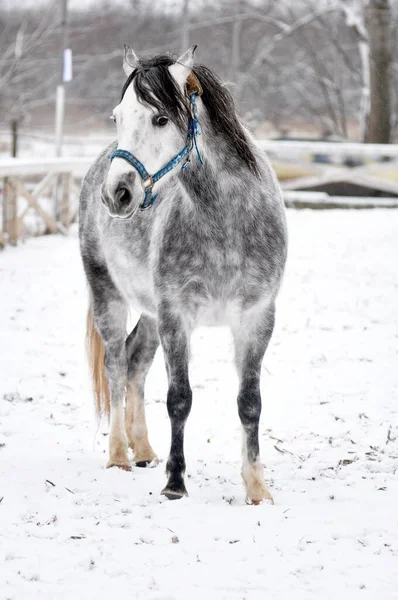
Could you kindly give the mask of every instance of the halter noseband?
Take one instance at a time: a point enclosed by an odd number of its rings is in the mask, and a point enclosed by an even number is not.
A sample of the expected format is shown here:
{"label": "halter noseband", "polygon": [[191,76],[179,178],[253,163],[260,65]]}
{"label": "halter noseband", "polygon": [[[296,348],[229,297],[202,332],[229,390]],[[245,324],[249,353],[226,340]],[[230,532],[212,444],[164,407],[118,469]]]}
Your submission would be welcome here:
{"label": "halter noseband", "polygon": [[191,113],[188,123],[188,132],[186,144],[183,149],[162,168],[156,174],[150,175],[143,164],[131,152],[121,149],[116,150],[111,154],[110,161],[117,157],[125,160],[136,169],[141,178],[141,182],[144,192],[144,199],[140,206],[141,211],[151,207],[157,198],[157,194],[153,195],[152,190],[155,183],[184,160],[181,170],[185,168],[189,160],[192,149],[195,148],[200,163],[203,164],[197,143],[197,137],[200,133],[199,122],[196,103],[196,96],[201,95],[202,91],[200,84],[195,75],[191,74],[194,79],[194,85],[189,94],[189,98]]}

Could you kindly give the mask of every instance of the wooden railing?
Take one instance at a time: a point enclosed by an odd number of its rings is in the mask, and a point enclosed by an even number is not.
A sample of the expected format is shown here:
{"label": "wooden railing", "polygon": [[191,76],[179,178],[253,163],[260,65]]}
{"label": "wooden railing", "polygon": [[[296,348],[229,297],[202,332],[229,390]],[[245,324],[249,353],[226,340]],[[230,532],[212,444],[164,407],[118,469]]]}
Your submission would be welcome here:
{"label": "wooden railing", "polygon": [[323,154],[341,157],[354,155],[374,159],[379,159],[383,157],[398,158],[398,144],[367,144],[352,142],[320,142],[306,141],[284,140],[257,140],[258,146],[266,152],[276,152],[281,155],[285,156],[292,153],[296,155],[299,153]]}
{"label": "wooden railing", "polygon": [[[370,144],[258,140],[258,146],[268,153],[275,167],[285,194],[286,205],[296,206],[342,206],[342,199],[329,197],[327,193],[310,191],[315,188],[340,181],[369,188],[371,197],[371,190],[389,194],[390,198],[345,198],[343,206],[398,206],[398,177],[391,177],[391,173],[396,167],[394,162],[381,163],[375,161],[387,160],[398,160],[398,145],[378,145]],[[27,213],[34,210],[43,223],[46,232],[65,232],[76,217],[76,206],[72,208],[71,198],[78,196],[82,178],[95,158],[75,157],[74,158],[4,159],[0,160],[0,177],[3,223],[3,232],[0,232],[0,246],[7,242],[15,245],[20,237]],[[314,155],[326,155],[338,160],[339,165],[314,163]],[[348,166],[349,157],[361,158],[368,163],[353,168]],[[388,171],[390,175],[384,178],[375,176],[375,168],[379,171]],[[45,194],[50,198],[45,208],[42,201]],[[21,211],[20,198],[27,201]]]}
{"label": "wooden railing", "polygon": [[[73,194],[78,196],[80,188],[80,181],[94,159],[80,158],[67,159],[63,158],[55,159],[5,159],[0,162],[0,179],[3,183],[2,188],[2,208],[3,232],[0,232],[0,246],[7,242],[12,245],[16,245],[21,235],[24,220],[29,211],[34,210],[43,222],[45,231],[50,233],[65,232],[76,218],[76,209],[72,211],[71,199]],[[43,208],[40,199],[47,193],[51,197],[50,209]],[[20,201],[22,197],[26,202],[26,206],[20,211]]]}

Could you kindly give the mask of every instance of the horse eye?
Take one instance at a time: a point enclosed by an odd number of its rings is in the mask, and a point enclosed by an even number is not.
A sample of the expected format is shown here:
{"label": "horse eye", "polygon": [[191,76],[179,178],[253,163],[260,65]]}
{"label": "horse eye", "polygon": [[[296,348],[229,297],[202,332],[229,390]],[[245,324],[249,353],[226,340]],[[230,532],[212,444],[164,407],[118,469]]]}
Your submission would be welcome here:
{"label": "horse eye", "polygon": [[154,125],[161,127],[165,126],[168,122],[169,120],[167,116],[162,115],[160,116],[155,116],[152,121]]}
{"label": "horse eye", "polygon": [[116,122],[116,118],[113,114],[108,118],[111,119],[115,124]]}

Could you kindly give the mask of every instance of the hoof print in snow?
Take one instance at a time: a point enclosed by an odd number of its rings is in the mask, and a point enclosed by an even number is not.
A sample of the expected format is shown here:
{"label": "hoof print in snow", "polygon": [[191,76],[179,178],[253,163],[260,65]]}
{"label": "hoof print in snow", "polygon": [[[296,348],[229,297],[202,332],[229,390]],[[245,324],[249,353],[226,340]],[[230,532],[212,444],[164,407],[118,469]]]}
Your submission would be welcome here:
{"label": "hoof print in snow", "polygon": [[235,500],[235,496],[223,496],[223,500],[230,505],[232,505]]}
{"label": "hoof print in snow", "polygon": [[179,543],[179,539],[178,536],[174,535],[171,539],[171,541],[173,544],[177,544]]}
{"label": "hoof print in snow", "polygon": [[6,393],[3,395],[3,399],[8,402],[12,403],[17,402],[22,402],[29,403],[33,402],[33,397],[29,396],[25,397],[23,397],[17,392],[9,392],[11,393]]}

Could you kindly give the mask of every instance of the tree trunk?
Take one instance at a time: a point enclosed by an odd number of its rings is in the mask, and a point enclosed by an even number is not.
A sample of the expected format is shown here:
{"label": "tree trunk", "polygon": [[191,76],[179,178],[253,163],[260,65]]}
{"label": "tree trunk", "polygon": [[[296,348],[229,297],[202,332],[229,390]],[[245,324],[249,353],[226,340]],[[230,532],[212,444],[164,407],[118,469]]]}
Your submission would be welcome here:
{"label": "tree trunk", "polygon": [[13,157],[17,157],[18,147],[18,123],[17,119],[13,119],[11,122],[11,156]]}
{"label": "tree trunk", "polygon": [[18,198],[17,191],[8,179],[7,183],[6,194],[6,200],[7,205],[6,214],[6,230],[8,234],[8,240],[10,244],[16,246],[18,241],[18,213],[17,206]]}
{"label": "tree trunk", "polygon": [[391,62],[390,45],[390,25],[392,18],[390,0],[370,0],[368,5],[365,9],[365,21],[368,34],[370,50],[370,110],[367,117],[365,141],[369,143],[389,143],[391,134],[390,95],[390,66]]}

